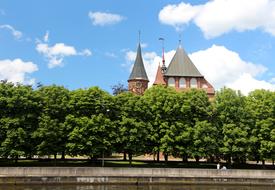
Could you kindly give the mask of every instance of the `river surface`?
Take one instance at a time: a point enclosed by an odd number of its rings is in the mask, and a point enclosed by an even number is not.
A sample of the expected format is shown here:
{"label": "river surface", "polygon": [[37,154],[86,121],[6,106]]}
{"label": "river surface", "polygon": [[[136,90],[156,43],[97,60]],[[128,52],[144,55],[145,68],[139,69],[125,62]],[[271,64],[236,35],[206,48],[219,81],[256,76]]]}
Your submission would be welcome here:
{"label": "river surface", "polygon": [[275,189],[275,187],[267,186],[255,186],[257,187],[249,186],[217,186],[195,185],[172,185],[168,186],[164,185],[155,185],[151,186],[141,185],[137,186],[133,185],[97,185],[93,186],[77,185],[72,186],[66,185],[52,185],[48,186],[40,185],[22,186],[18,186],[12,185],[14,186],[0,186],[0,190],[271,190]]}

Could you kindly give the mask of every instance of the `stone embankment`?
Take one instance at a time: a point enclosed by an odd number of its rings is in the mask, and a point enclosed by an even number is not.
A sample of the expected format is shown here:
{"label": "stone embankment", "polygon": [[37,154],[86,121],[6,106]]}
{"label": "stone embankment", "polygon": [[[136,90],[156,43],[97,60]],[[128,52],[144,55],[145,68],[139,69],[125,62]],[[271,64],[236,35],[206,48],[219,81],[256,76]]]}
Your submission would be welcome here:
{"label": "stone embankment", "polygon": [[230,169],[226,170],[206,169],[193,169],[171,168],[112,168],[104,167],[106,168],[94,167],[0,167],[0,184],[135,184],[139,185],[150,184],[209,184],[248,185],[275,185],[275,171],[269,170],[244,170]]}

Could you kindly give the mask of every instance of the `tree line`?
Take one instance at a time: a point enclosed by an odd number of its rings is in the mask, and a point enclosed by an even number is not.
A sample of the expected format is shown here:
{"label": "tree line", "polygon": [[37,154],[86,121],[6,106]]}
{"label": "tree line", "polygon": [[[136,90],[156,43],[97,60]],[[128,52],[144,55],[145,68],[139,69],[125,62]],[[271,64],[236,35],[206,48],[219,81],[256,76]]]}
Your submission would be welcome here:
{"label": "tree line", "polygon": [[61,155],[64,160],[66,155],[75,156],[85,156],[94,159],[113,153],[123,153],[131,162],[133,155],[152,154],[156,155],[156,160],[159,161],[159,154],[162,153],[167,161],[169,156],[180,157],[183,162],[187,162],[189,157],[198,160],[204,158],[212,162],[222,159],[231,164],[232,160],[237,163],[244,163],[248,160],[262,161],[275,159],[275,92],[264,90],[255,90],[245,97],[239,92],[228,88],[224,88],[217,92],[213,100],[209,100],[205,91],[193,89],[183,92],[177,92],[172,88],[160,86],[154,86],[148,89],[143,96],[138,96],[128,92],[120,92],[113,96],[97,87],[93,87],[86,89],[69,90],[62,86],[53,85],[49,86],[40,86],[34,89],[30,86],[9,83],[3,80],[0,84],[0,158],[7,158],[16,159],[23,157],[31,159],[35,156]]}

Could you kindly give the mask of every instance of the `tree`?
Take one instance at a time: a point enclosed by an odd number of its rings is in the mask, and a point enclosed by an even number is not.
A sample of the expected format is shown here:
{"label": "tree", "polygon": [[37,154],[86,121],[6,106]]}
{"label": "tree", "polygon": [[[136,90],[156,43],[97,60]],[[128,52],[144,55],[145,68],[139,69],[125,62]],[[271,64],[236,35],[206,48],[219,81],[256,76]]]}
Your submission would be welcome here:
{"label": "tree", "polygon": [[58,153],[62,154],[62,159],[65,159],[66,144],[68,139],[68,134],[70,130],[64,124],[66,116],[69,114],[69,108],[70,94],[68,90],[62,86],[51,85],[53,86],[43,86],[37,90],[38,95],[39,94],[41,101],[40,101],[42,109],[41,115],[39,118],[39,126],[37,130],[33,133],[33,137],[37,143],[37,150],[39,155],[49,155],[53,154],[55,158]]}
{"label": "tree", "polygon": [[210,158],[214,157],[217,153],[218,146],[217,139],[218,138],[216,126],[212,124],[206,120],[202,121],[197,121],[193,129],[192,142],[193,140],[192,149],[192,154],[197,160],[198,162],[198,158],[202,157],[206,157]]}
{"label": "tree", "polygon": [[113,94],[113,95],[117,95],[124,92],[128,91],[127,86],[126,88],[123,84],[119,83],[118,84],[111,86]]}
{"label": "tree", "polygon": [[115,97],[116,106],[115,111],[116,115],[117,131],[117,138],[115,146],[117,152],[121,152],[124,153],[124,161],[126,158],[126,154],[129,154],[130,165],[132,161],[132,156],[138,154],[146,152],[146,145],[148,136],[147,129],[148,124],[146,118],[146,113],[145,115],[146,109],[142,97],[133,94],[129,92],[124,92]]}
{"label": "tree", "polygon": [[275,152],[275,138],[274,134],[275,118],[275,93],[270,91],[264,90],[255,90],[248,95],[247,102],[247,109],[251,117],[250,121],[251,127],[251,135],[250,140],[251,144],[250,151],[252,158],[263,161],[263,166],[266,159],[270,159],[274,160]]}
{"label": "tree", "polygon": [[151,146],[151,151],[153,154],[157,153],[157,161],[159,161],[159,155],[160,151],[163,151],[166,162],[168,159],[168,154],[172,154],[170,144],[171,146],[172,142],[166,142],[166,140],[172,139],[171,136],[172,136],[171,131],[172,123],[179,120],[181,116],[180,112],[180,108],[181,104],[178,98],[177,94],[175,90],[171,88],[167,88],[161,85],[156,85],[145,91],[144,97],[144,101],[147,106],[148,112],[147,116],[151,118],[147,121],[150,121],[149,135],[148,141]]}
{"label": "tree", "polygon": [[39,115],[40,111],[38,103],[38,97],[31,87],[18,84],[16,85],[3,81],[0,85],[0,101],[1,109],[0,113],[1,117],[0,119],[2,135],[1,133],[0,137],[0,141],[1,145],[0,151],[0,155],[4,157],[8,157],[15,158],[16,162],[20,156],[31,158],[34,153],[34,148],[31,136],[34,130],[36,130],[38,123],[37,119]]}
{"label": "tree", "polygon": [[146,137],[147,133],[146,131],[146,127],[145,123],[141,121],[137,121],[136,119],[132,118],[123,117],[120,123],[119,129],[120,139],[120,143],[122,144],[123,150],[123,151],[129,155],[129,160],[131,166],[132,163],[132,156],[144,153]]}
{"label": "tree", "polygon": [[222,135],[221,140],[219,146],[222,154],[229,164],[231,164],[232,158],[237,162],[245,162],[247,155],[248,155],[249,141],[248,131],[250,130],[248,120],[247,121],[248,114],[246,111],[246,106],[245,97],[240,94],[240,92],[236,92],[232,90],[227,88],[223,88],[219,93],[218,91],[214,103],[214,107],[217,117],[217,121],[218,129],[221,135]]}
{"label": "tree", "polygon": [[39,119],[39,126],[37,130],[33,133],[33,138],[37,140],[37,151],[38,155],[44,156],[45,155],[54,155],[54,159],[56,159],[57,153],[63,152],[64,150],[64,143],[63,139],[64,139],[63,135],[67,136],[64,132],[64,124],[62,123],[57,119],[53,119],[49,116],[44,114]]}
{"label": "tree", "polygon": [[67,145],[70,155],[74,156],[79,155],[89,156],[91,158],[96,158],[103,154],[107,152],[112,152],[114,142],[116,136],[115,131],[115,127],[111,121],[111,120],[102,114],[94,115],[90,118],[85,116],[83,117],[77,117],[70,115],[66,118],[65,126],[66,125],[73,129],[69,136],[69,142]]}
{"label": "tree", "polygon": [[107,115],[108,115],[113,111],[112,106],[113,108],[113,103],[111,95],[97,87],[90,87],[92,88],[84,89],[79,89],[71,92],[71,99],[69,103],[70,109],[72,114],[75,116],[83,117],[84,116],[90,117],[93,115],[97,115],[101,113]]}

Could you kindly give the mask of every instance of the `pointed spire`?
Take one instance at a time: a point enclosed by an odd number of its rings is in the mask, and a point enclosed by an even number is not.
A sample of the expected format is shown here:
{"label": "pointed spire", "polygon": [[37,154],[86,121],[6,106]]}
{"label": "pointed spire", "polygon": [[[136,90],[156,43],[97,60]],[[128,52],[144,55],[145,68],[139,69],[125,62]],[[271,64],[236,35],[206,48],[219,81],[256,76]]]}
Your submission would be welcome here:
{"label": "pointed spire", "polygon": [[142,56],[140,42],[138,45],[136,58],[135,61],[132,71],[128,80],[139,79],[145,80],[149,81],[147,76],[143,62]]}
{"label": "pointed spire", "polygon": [[161,85],[159,84],[163,85],[167,85],[166,84],[164,80],[162,70],[160,66],[160,62],[158,66],[157,72],[154,83],[152,84],[155,85]]}

